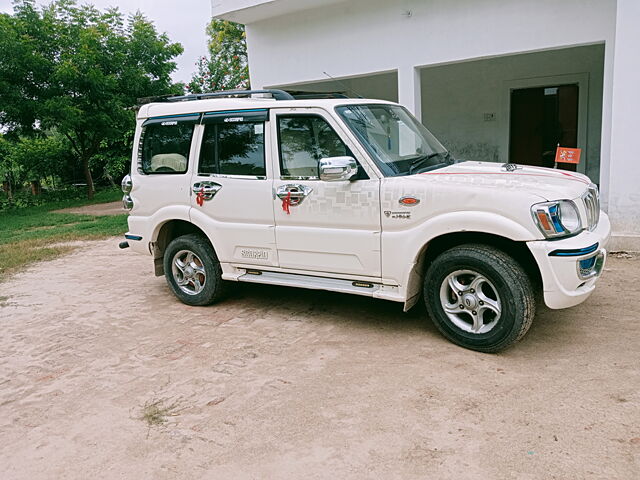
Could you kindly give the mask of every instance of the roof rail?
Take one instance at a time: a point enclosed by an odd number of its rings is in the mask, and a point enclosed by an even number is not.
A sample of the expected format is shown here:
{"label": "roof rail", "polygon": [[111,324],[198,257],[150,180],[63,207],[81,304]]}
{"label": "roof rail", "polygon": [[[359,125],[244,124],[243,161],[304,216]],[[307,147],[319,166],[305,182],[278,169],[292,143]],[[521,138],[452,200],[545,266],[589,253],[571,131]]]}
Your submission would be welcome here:
{"label": "roof rail", "polygon": [[289,92],[296,100],[307,99],[338,99],[349,98],[347,95],[341,92],[295,92],[291,91]]}
{"label": "roof rail", "polygon": [[261,89],[257,90],[232,90],[203,93],[191,94],[179,96],[171,96],[160,101],[175,102],[197,100],[212,98],[238,96],[250,96],[254,94],[270,94],[276,100],[294,100],[294,97],[285,91],[277,89]]}
{"label": "roof rail", "polygon": [[159,102],[163,102],[167,101],[167,99],[176,96],[173,94],[168,94],[166,95],[143,97],[137,99],[137,107],[128,107],[131,109],[137,108],[143,105],[150,103]]}

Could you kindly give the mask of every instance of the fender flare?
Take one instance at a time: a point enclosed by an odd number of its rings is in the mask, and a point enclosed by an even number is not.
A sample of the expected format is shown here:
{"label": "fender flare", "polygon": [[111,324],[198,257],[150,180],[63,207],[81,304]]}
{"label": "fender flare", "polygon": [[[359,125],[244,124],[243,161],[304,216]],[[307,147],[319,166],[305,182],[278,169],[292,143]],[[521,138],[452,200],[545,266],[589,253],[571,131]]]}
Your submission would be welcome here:
{"label": "fender flare", "polygon": [[180,205],[176,206],[170,206],[164,207],[155,212],[149,219],[150,224],[155,225],[149,237],[151,242],[156,242],[159,234],[164,225],[175,220],[179,220],[191,223],[190,212],[191,207],[186,205]]}
{"label": "fender flare", "polygon": [[[541,234],[535,229],[535,225],[531,222],[531,230],[525,227],[517,221],[499,213],[480,211],[457,211],[436,216],[423,223],[419,228],[426,234],[421,238],[429,238],[423,244],[447,233],[462,232],[481,232],[507,238],[514,241],[528,241],[541,239]],[[461,224],[465,228],[460,228]]]}
{"label": "fender flare", "polygon": [[[415,304],[422,290],[423,264],[424,255],[433,241],[444,235],[459,233],[474,233],[491,235],[516,242],[525,242],[540,239],[541,234],[535,231],[533,223],[530,229],[510,218],[498,213],[475,211],[459,211],[439,215],[428,220],[414,229],[408,237],[414,240],[406,245],[400,246],[402,251],[411,252],[412,261],[408,263],[397,279],[400,285],[405,285],[405,311]],[[406,235],[408,231],[389,232],[400,235]]]}
{"label": "fender flare", "polygon": [[208,239],[212,246],[214,251],[218,252],[216,245],[216,235],[212,235],[216,232],[209,228],[205,228],[203,220],[207,219],[211,222],[212,218],[207,216],[205,213],[197,209],[191,208],[189,214],[190,212],[190,222],[202,231]]}

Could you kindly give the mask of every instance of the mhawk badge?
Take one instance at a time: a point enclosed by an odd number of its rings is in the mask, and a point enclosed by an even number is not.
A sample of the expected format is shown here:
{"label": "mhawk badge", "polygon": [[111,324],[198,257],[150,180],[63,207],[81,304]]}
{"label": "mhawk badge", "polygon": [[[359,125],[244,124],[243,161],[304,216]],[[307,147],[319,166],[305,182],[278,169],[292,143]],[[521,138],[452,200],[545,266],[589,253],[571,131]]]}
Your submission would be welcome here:
{"label": "mhawk badge", "polygon": [[410,219],[411,217],[411,212],[403,211],[384,211],[384,213],[387,218],[398,219]]}

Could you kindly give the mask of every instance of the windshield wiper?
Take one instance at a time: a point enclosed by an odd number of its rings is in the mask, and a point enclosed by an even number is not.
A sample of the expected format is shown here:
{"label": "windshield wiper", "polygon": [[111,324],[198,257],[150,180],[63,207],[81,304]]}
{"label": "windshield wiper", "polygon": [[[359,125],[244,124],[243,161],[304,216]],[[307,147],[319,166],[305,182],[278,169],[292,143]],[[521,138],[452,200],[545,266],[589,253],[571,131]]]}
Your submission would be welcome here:
{"label": "windshield wiper", "polygon": [[432,165],[423,169],[422,169],[421,173],[429,172],[430,171],[445,167],[450,165],[450,163],[437,163],[439,164]]}
{"label": "windshield wiper", "polygon": [[436,152],[426,155],[417,157],[413,159],[409,167],[409,175],[413,174],[415,170],[419,169],[426,162],[439,155],[444,155],[445,163],[441,163],[428,167],[429,170],[434,169],[431,167],[438,167],[441,165],[447,165],[453,163],[453,160],[449,152]]}

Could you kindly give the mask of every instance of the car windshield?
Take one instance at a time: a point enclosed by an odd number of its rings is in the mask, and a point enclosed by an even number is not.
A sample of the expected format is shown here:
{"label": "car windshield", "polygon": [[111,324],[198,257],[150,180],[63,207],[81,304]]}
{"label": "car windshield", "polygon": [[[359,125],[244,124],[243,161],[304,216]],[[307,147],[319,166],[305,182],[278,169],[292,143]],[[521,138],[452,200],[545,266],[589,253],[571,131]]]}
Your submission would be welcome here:
{"label": "car windshield", "polygon": [[344,120],[376,162],[385,176],[398,176],[409,175],[437,169],[451,164],[455,161],[448,152],[431,133],[406,110],[400,106],[384,104],[370,104],[368,105],[356,105],[340,106],[335,109]]}

